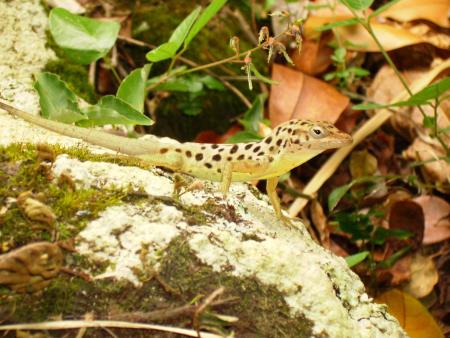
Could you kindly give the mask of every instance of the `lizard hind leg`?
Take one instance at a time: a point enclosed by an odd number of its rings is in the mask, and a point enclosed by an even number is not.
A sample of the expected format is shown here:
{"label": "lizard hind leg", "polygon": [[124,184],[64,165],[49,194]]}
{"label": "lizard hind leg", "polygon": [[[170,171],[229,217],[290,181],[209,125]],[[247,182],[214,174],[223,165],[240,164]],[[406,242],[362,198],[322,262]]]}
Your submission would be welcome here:
{"label": "lizard hind leg", "polygon": [[277,217],[277,218],[282,219],[282,217],[280,201],[276,192],[276,187],[278,183],[278,177],[267,178],[266,187],[267,193],[274,210]]}
{"label": "lizard hind leg", "polygon": [[281,206],[279,198],[276,192],[276,187],[278,183],[278,177],[271,177],[273,178],[268,178],[266,184],[266,190],[269,198],[274,210],[277,217],[280,220],[284,223],[289,226],[293,226],[293,224],[290,218],[283,215],[281,211]]}

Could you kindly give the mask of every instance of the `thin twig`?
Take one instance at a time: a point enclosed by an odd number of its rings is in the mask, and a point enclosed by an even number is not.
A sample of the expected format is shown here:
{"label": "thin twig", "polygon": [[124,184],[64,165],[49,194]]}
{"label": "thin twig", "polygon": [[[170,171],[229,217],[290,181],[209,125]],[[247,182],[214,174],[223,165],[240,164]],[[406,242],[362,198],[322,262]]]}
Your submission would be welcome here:
{"label": "thin twig", "polygon": [[208,306],[212,304],[213,300],[219,296],[225,291],[225,287],[219,287],[219,288],[212,292],[196,310],[193,317],[193,327],[197,330],[198,336],[199,338],[200,336],[200,321],[199,319],[201,314]]}
{"label": "thin twig", "polygon": [[[240,98],[247,108],[251,108],[251,103],[239,89],[226,80],[222,80],[219,75],[215,74],[215,73],[208,69],[202,70],[207,74],[217,79],[222,82],[224,86],[234,93],[234,94]],[[142,41],[127,37],[119,36],[118,38],[128,43],[137,45],[143,47],[151,48],[155,48],[156,46],[146,43]],[[192,67],[198,67],[199,65],[195,62],[182,56],[178,56],[178,60]]]}
{"label": "thin twig", "polygon": [[[148,312],[132,312],[117,314],[113,314],[107,317],[110,320],[118,320],[136,322],[152,322],[168,320],[179,317],[184,316],[190,316],[194,315],[198,308],[198,305],[187,304],[179,307],[156,310]],[[229,298],[218,300],[211,303],[210,306],[213,307],[220,306],[226,304],[230,304],[238,301],[238,297],[229,297]]]}
{"label": "thin twig", "polygon": [[[0,325],[0,331],[23,330],[60,330],[86,328],[102,328],[109,327],[129,329],[138,329],[151,330],[174,333],[192,337],[198,337],[198,333],[194,330],[174,327],[141,323],[136,323],[120,321],[96,320],[91,321],[81,320],[64,320],[60,321],[50,321],[38,323],[13,324],[9,325]],[[207,332],[201,332],[202,338],[222,338],[221,336]]]}

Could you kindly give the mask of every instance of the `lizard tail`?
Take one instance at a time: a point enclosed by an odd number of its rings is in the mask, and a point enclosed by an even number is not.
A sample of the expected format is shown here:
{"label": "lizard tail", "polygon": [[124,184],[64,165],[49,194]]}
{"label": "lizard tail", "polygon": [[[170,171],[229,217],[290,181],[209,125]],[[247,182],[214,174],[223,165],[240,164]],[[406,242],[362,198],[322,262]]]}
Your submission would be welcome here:
{"label": "lizard tail", "polygon": [[[157,137],[147,140],[132,139],[111,134],[98,130],[84,128],[42,118],[42,117],[30,114],[15,108],[5,103],[0,101],[0,108],[33,124],[66,136],[77,138],[85,141],[91,144],[104,147],[124,154],[133,156],[146,155],[146,159],[150,164],[166,166],[170,168],[173,164],[171,159],[167,159],[168,164],[164,159],[159,156],[161,148],[165,148],[165,143],[162,143]],[[156,155],[154,162],[151,158],[153,154]]]}

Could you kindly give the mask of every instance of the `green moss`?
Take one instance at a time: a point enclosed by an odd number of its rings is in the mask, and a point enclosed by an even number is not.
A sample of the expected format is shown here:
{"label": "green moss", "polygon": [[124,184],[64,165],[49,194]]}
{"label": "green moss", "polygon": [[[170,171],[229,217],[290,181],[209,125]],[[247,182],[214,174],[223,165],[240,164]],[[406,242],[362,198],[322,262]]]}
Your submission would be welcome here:
{"label": "green moss", "polygon": [[[36,149],[33,145],[22,145],[15,144],[0,149],[0,205],[6,205],[8,199],[16,199],[21,193],[29,191],[43,195],[43,202],[50,207],[57,217],[56,225],[52,226],[43,223],[32,221],[25,217],[23,213],[15,203],[11,204],[7,211],[0,221],[0,244],[8,243],[7,247],[13,247],[40,240],[50,240],[53,233],[57,232],[59,240],[70,239],[81,230],[88,221],[98,216],[98,214],[109,206],[119,204],[126,194],[121,192],[105,191],[94,189],[73,189],[67,184],[56,184],[51,181],[45,168],[39,161]],[[51,148],[56,154],[63,151],[59,146]],[[87,157],[88,155],[79,150],[74,151]]]}

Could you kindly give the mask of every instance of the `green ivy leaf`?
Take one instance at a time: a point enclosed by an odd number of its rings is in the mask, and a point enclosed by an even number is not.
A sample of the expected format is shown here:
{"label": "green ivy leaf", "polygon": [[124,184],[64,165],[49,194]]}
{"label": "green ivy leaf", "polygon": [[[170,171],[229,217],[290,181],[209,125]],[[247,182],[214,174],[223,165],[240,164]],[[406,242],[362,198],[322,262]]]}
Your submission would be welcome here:
{"label": "green ivy leaf", "polygon": [[58,76],[54,74],[46,72],[38,73],[34,87],[39,95],[42,114],[43,117],[65,123],[71,123],[86,119],[86,116],[83,115],[79,108],[76,95],[70,90],[69,90],[64,82],[60,80]]}
{"label": "green ivy leaf", "polygon": [[152,120],[133,108],[133,107],[121,99],[111,95],[109,95],[101,98],[99,102],[95,106],[91,106],[84,109],[84,112],[89,116],[89,120],[76,123],[81,126],[89,126],[111,124],[136,125],[149,125],[154,124]]}
{"label": "green ivy leaf", "polygon": [[347,264],[350,268],[360,263],[365,260],[368,256],[369,255],[369,251],[363,251],[356,254],[345,257],[346,262]]}
{"label": "green ivy leaf", "polygon": [[136,110],[143,113],[144,109],[144,103],[146,95],[145,89],[146,83],[149,73],[151,69],[151,64],[148,64],[143,67],[133,70],[121,83],[118,89],[116,96],[130,105]]}
{"label": "green ivy leaf", "polygon": [[112,21],[101,21],[80,16],[73,14],[62,8],[55,8],[50,11],[49,22],[50,31],[55,41],[64,51],[68,57],[75,62],[82,64],[88,64],[106,55],[115,43],[120,29],[119,23]]}

